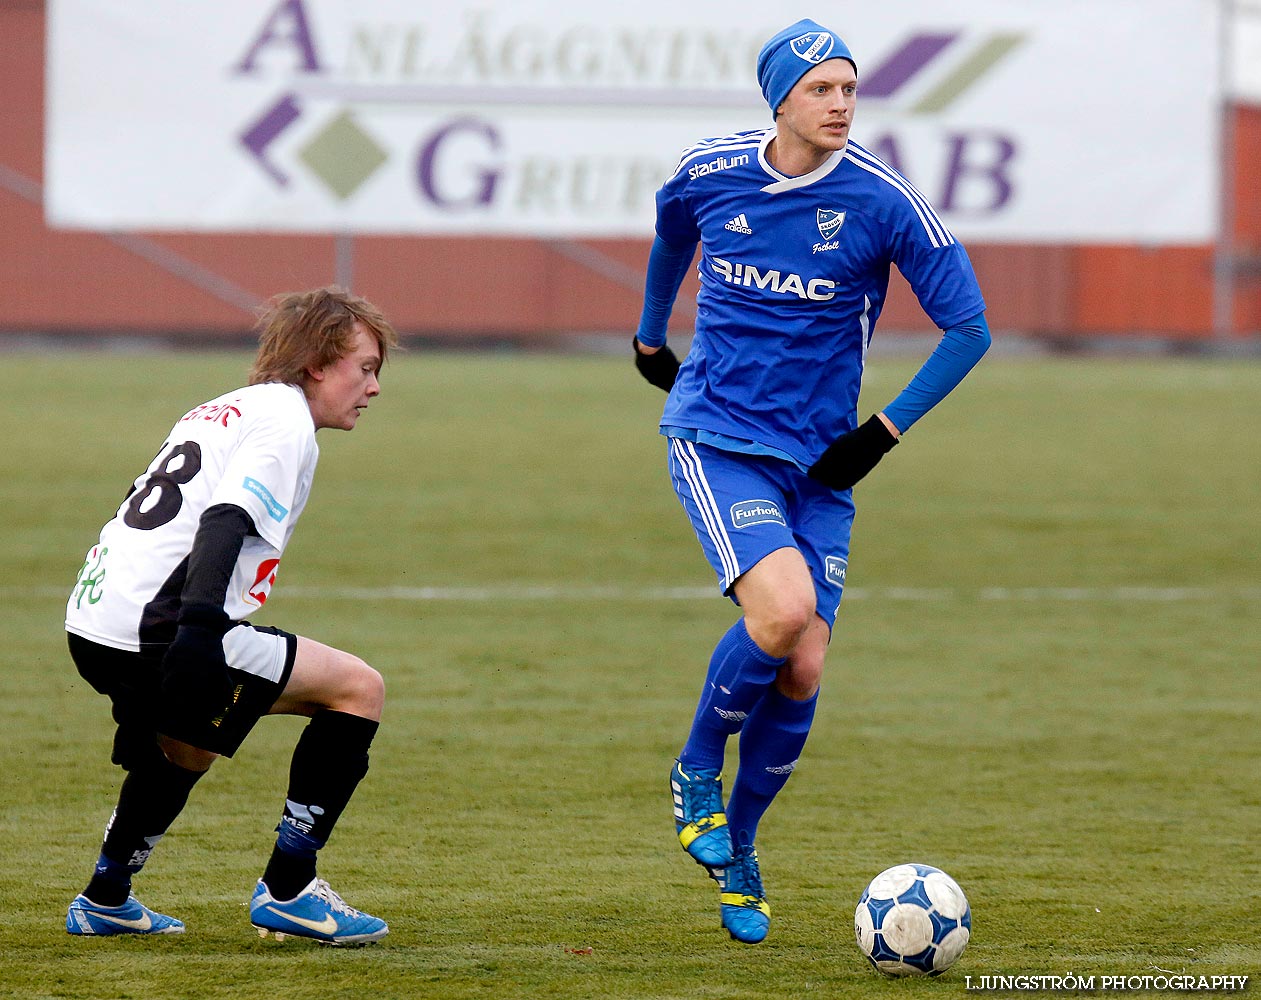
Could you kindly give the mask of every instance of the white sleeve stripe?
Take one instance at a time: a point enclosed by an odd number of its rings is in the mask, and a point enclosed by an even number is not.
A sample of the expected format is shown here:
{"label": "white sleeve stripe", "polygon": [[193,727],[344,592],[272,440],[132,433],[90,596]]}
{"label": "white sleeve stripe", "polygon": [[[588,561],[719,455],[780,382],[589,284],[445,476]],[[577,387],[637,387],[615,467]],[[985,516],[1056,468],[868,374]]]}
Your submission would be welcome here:
{"label": "white sleeve stripe", "polygon": [[672,176],[677,175],[686,163],[701,156],[732,150],[757,148],[761,143],[764,133],[739,133],[734,135],[713,139],[702,140],[684,149]]}
{"label": "white sleeve stripe", "polygon": [[681,472],[681,477],[690,488],[711,540],[715,546],[724,569],[723,590],[728,589],[739,575],[738,561],[709,486],[692,442],[672,437],[670,444],[671,453]]}
{"label": "white sleeve stripe", "polygon": [[946,226],[936,214],[929,201],[910,181],[903,177],[877,156],[856,143],[851,142],[847,146],[847,150],[862,158],[875,167],[892,183],[923,208],[949,242],[953,242],[953,238]]}
{"label": "white sleeve stripe", "polygon": [[735,133],[719,137],[712,137],[699,140],[685,149],[683,155],[686,156],[696,150],[717,147],[729,144],[735,144],[746,145],[751,143],[755,145],[761,142],[768,130],[754,130]]}
{"label": "white sleeve stripe", "polygon": [[894,172],[878,158],[851,142],[846,149],[845,158],[859,167],[880,178],[903,194],[915,209],[934,247],[946,246],[955,243],[954,237],[933,210],[923,195],[910,184]]}

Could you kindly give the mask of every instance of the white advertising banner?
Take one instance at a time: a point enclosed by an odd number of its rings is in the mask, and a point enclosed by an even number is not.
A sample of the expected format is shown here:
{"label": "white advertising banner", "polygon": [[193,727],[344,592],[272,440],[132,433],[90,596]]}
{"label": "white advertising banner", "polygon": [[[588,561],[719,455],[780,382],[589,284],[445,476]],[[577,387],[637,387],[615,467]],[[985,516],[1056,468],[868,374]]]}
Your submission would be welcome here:
{"label": "white advertising banner", "polygon": [[1229,33],[1231,41],[1228,57],[1231,70],[1230,86],[1232,99],[1244,104],[1261,105],[1261,0],[1226,0],[1229,19]]}
{"label": "white advertising banner", "polygon": [[862,4],[767,5],[753,0],[695,3],[659,0],[607,5],[569,0],[151,0],[48,0],[46,210],[49,225],[64,228],[616,237],[652,235],[655,191],[695,140],[771,124],[753,69],[762,41],[799,17],[810,16],[841,35],[854,53],[861,77],[854,138],[904,172],[965,241],[1209,242],[1216,228],[1220,68],[1218,0],[972,0],[961,7],[925,0]]}

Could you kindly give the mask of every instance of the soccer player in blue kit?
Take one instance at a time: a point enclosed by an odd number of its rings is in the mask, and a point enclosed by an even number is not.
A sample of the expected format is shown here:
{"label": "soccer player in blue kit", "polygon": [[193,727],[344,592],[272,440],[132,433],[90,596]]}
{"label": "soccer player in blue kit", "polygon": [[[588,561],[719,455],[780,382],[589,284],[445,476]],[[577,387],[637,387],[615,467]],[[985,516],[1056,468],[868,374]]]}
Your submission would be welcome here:
{"label": "soccer player in blue kit", "polygon": [[[744,614],[716,644],[688,738],[670,774],[679,843],[719,882],[721,923],[738,942],[755,943],[766,938],[770,914],[754,845],[759,821],[794,769],[811,728],[827,651],[845,580],[854,507],[851,490],[913,425],[963,379],[990,346],[984,301],[966,253],[918,189],[850,137],[858,83],[856,63],[841,37],[808,19],[774,34],[758,54],[757,76],[775,121],[770,128],[702,140],[688,149],[657,196],[656,234],[648,264],[644,305],[634,342],[636,367],[649,382],[669,392],[661,422],[673,485],[723,589]],[[896,265],[943,336],[912,380],[882,411],[859,424],[856,410],[868,346],[886,297],[890,264]],[[699,243],[701,250],[695,338],[682,365],[666,344],[667,318]],[[721,779],[726,742],[739,732],[739,764],[725,809]]]}

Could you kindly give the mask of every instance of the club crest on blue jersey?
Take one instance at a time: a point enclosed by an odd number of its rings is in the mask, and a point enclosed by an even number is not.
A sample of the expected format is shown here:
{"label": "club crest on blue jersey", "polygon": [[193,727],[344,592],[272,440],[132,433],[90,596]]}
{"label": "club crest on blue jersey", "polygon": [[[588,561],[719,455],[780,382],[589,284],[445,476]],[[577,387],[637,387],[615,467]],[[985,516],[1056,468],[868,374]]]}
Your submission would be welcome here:
{"label": "club crest on blue jersey", "polygon": [[819,232],[825,241],[830,240],[839,231],[845,220],[846,212],[826,209],[817,209],[816,219]]}
{"label": "club crest on blue jersey", "polygon": [[833,48],[835,41],[834,37],[828,32],[809,32],[792,40],[790,44],[793,53],[808,63],[817,64],[825,60]]}

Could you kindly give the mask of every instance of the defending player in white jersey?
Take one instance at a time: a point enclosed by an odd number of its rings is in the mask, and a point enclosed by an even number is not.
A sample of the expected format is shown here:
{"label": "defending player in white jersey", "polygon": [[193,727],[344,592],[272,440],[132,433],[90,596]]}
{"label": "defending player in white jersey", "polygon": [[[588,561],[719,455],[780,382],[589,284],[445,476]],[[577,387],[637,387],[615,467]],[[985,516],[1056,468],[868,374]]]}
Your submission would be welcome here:
{"label": "defending player in white jersey", "polygon": [[260,347],[247,385],[194,408],[178,420],[88,554],[68,602],[66,620],[70,653],[82,677],[112,701],[115,732],[112,758],[126,773],[93,876],[68,909],[66,929],[76,935],[183,933],[182,921],[146,908],[131,893],[132,880],[185,805],[193,787],[218,756],[231,756],[263,714],[289,714],[310,717],[294,751],[276,845],[251,901],[251,921],[262,934],[295,935],[333,944],[362,944],[386,936],[386,922],[349,906],[316,874],[316,857],[364,774],[383,708],[384,686],[380,674],[356,656],[246,619],[261,610],[311,487],[318,457],[317,429],[351,429],[380,389],[378,375],[397,334],[375,305],[336,288],[277,296],[259,322]]}
{"label": "defending player in white jersey", "polygon": [[[669,392],[662,420],[673,484],[724,591],[744,612],[715,648],[689,736],[671,773],[676,829],[682,846],[719,881],[721,921],[734,939],[754,944],[767,936],[770,914],[754,844],[758,822],[797,764],[812,723],[828,647],[845,580],[854,507],[851,490],[920,418],[960,382],[990,346],[985,304],[966,254],[918,189],[850,137],[858,87],[857,63],[839,35],[804,19],[773,35],[758,55],[757,77],[774,117],[774,127],[704,140],[685,151],[676,172],[657,194],[656,238],[650,254],[643,311],[634,343],[636,366],[648,381]],[[943,338],[911,382],[887,407],[860,425],[856,411],[867,348],[885,300],[891,263],[903,274]],[[700,288],[694,341],[682,366],[666,343],[667,319],[698,244]],[[720,779],[727,739],[740,732],[738,769],[725,807]]]}

